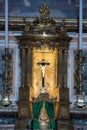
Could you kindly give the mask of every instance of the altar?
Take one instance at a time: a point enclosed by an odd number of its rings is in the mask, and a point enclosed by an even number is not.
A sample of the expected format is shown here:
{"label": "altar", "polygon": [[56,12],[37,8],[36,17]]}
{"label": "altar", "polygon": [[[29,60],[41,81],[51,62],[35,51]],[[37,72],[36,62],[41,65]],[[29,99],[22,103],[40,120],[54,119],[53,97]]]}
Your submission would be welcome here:
{"label": "altar", "polygon": [[21,61],[21,86],[19,89],[18,111],[18,119],[16,122],[15,126],[15,130],[25,130],[30,120],[30,128],[28,129],[39,130],[47,130],[51,129],[60,130],[73,130],[71,120],[70,122],[69,99],[69,90],[67,87],[67,57],[68,53],[69,43],[71,39],[67,34],[64,24],[64,20],[61,25],[57,26],[54,20],[55,19],[50,18],[49,13],[50,15],[50,7],[45,2],[39,9],[40,15],[41,16],[37,18],[32,22],[27,22],[23,31],[22,36],[18,36],[19,42]]}

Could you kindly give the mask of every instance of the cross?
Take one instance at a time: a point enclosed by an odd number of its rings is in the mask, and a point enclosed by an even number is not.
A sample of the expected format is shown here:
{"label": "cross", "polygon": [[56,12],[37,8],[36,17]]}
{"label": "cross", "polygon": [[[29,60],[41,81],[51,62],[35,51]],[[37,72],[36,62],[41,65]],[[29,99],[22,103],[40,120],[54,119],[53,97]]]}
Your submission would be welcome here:
{"label": "cross", "polygon": [[45,62],[45,60],[43,58],[42,61],[37,63],[37,64],[41,66],[42,72],[42,87],[44,87],[44,79],[45,71],[45,67],[51,63]]}

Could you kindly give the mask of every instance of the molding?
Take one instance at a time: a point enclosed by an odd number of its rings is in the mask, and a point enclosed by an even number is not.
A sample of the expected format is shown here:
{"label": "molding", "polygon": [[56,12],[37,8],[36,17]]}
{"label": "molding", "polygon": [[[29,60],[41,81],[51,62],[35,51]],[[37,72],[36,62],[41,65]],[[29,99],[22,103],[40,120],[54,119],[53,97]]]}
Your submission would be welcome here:
{"label": "molding", "polygon": [[[27,22],[31,22],[35,20],[35,17],[24,17],[26,18],[22,17],[9,17],[9,30],[23,30],[24,27]],[[66,19],[62,18],[53,18],[56,22],[57,23],[59,24],[62,23],[63,19],[65,22],[65,24],[67,31],[71,31],[72,32],[80,30],[78,28],[78,19],[68,19],[64,18]],[[4,27],[5,21],[4,17],[0,17],[0,30],[4,30]],[[87,32],[87,19],[83,19],[83,31],[86,32]]]}

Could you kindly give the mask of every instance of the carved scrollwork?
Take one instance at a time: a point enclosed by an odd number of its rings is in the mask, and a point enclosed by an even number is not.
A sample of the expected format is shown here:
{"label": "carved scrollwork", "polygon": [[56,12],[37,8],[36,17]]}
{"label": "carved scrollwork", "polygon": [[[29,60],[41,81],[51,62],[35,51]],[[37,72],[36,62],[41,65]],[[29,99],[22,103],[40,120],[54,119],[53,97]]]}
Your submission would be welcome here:
{"label": "carved scrollwork", "polygon": [[40,95],[36,98],[33,97],[33,102],[38,102],[42,101],[55,102],[56,100],[56,98],[49,98],[49,94],[45,92],[46,93],[40,93]]}
{"label": "carved scrollwork", "polygon": [[44,103],[40,112],[39,118],[39,122],[49,122],[49,117],[45,108],[45,104]]}
{"label": "carved scrollwork", "polygon": [[24,29],[22,36],[19,37],[20,43],[20,45],[23,45],[27,47],[32,48],[34,47],[39,48],[43,46],[48,46],[50,48],[57,48],[59,47],[68,48],[69,44],[69,43],[71,40],[70,36],[69,38],[66,32],[64,20],[63,22],[59,27],[54,20],[54,19],[49,17],[50,9],[50,8],[47,4],[43,4],[43,5],[39,7],[41,8],[39,10],[41,14],[41,16],[36,18],[35,19],[32,23],[31,25],[31,23],[27,23]]}

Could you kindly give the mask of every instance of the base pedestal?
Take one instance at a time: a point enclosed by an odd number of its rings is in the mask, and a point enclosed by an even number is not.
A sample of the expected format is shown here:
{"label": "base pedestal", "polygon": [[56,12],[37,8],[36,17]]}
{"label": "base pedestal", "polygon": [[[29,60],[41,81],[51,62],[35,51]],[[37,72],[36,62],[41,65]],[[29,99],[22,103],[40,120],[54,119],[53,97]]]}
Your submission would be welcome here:
{"label": "base pedestal", "polygon": [[16,121],[15,126],[15,130],[25,130],[29,122],[30,116],[30,109],[29,94],[29,87],[20,87],[19,92],[19,100],[17,104],[18,104],[18,119]]}
{"label": "base pedestal", "polygon": [[73,130],[72,122],[69,120],[58,120],[57,125],[57,130]]}
{"label": "base pedestal", "polygon": [[82,108],[86,107],[86,105],[85,100],[83,95],[77,95],[77,102],[75,103],[75,107],[79,107]]}
{"label": "base pedestal", "polygon": [[73,126],[71,121],[70,118],[70,113],[69,106],[70,108],[69,95],[69,89],[67,88],[62,87],[60,88],[59,89],[59,102],[58,115],[57,126],[57,130],[73,130]]}
{"label": "base pedestal", "polygon": [[25,130],[27,126],[28,122],[29,119],[18,119],[16,122],[15,126],[15,130]]}

